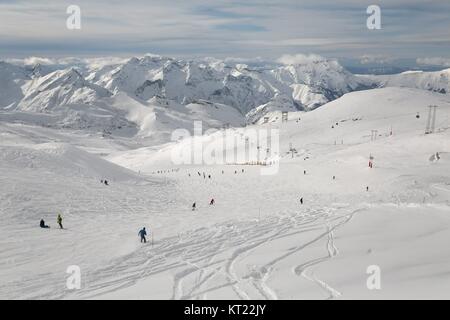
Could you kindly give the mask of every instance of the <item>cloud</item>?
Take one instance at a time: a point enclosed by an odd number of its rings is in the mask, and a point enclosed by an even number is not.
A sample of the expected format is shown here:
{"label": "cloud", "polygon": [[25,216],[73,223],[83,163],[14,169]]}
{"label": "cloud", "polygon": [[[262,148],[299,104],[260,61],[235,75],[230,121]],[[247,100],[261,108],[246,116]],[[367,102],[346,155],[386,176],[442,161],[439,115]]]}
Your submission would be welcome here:
{"label": "cloud", "polygon": [[50,65],[55,63],[54,60],[48,58],[34,57],[29,57],[24,59],[24,64],[27,65],[34,65],[38,64],[45,65]]}
{"label": "cloud", "polygon": [[392,63],[395,59],[394,58],[390,56],[380,55],[369,55],[367,54],[360,57],[359,58],[359,62],[364,65],[365,64],[388,64]]}
{"label": "cloud", "polygon": [[319,55],[313,54],[306,55],[302,54],[300,54],[292,55],[286,54],[281,56],[281,57],[277,59],[277,62],[287,65],[303,64],[307,64],[313,62],[318,62],[327,60],[327,59]]}
{"label": "cloud", "polygon": [[37,64],[46,65],[50,65],[58,67],[70,66],[77,65],[89,65],[92,67],[100,67],[108,65],[113,65],[123,63],[129,58],[115,57],[87,58],[71,57],[56,58],[48,59],[50,58],[34,57],[26,57],[21,59],[19,58],[15,58],[5,59],[6,62],[17,65],[24,66],[33,66]]}
{"label": "cloud", "polygon": [[275,2],[267,0],[170,0],[129,0],[125,2],[116,0],[76,0],[81,9],[82,30],[70,30],[66,29],[67,5],[74,4],[72,0],[0,1],[0,56],[6,57],[43,56],[60,56],[141,55],[148,51],[171,56],[197,57],[210,55],[221,58],[231,55],[246,57],[262,56],[266,59],[274,59],[283,54],[295,54],[299,52],[314,52],[329,57],[359,57],[373,50],[384,56],[406,56],[414,59],[419,56],[446,56],[450,50],[450,15],[450,1],[428,0],[379,0],[382,17],[382,30],[371,31],[366,28],[366,9],[371,1],[345,0],[337,2],[333,0],[279,0]]}
{"label": "cloud", "polygon": [[425,58],[418,58],[416,61],[418,65],[424,65],[439,66],[450,67],[450,58],[436,57],[427,57]]}

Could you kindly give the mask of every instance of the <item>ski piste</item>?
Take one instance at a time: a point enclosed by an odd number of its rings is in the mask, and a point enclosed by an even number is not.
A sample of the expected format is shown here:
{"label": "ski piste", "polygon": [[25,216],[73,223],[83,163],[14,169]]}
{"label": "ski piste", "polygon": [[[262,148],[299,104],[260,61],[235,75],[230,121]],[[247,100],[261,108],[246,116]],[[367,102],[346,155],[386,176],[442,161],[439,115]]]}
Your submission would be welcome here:
{"label": "ski piste", "polygon": [[[445,240],[450,223],[448,213],[450,191],[449,162],[449,132],[444,121],[433,134],[424,134],[426,119],[415,117],[428,104],[439,104],[441,115],[449,113],[450,100],[446,95],[408,88],[384,88],[348,94],[314,111],[291,114],[289,121],[254,125],[247,128],[276,128],[280,130],[280,169],[275,175],[261,175],[261,165],[171,165],[171,151],[177,144],[167,144],[162,148],[123,148],[131,143],[133,137],[113,137],[108,139],[75,131],[0,121],[1,151],[0,202],[5,223],[0,226],[0,234],[8,249],[0,252],[2,261],[8,261],[1,275],[0,294],[1,298],[82,298],[217,299],[352,298],[445,297],[448,289],[441,272],[446,266],[445,253],[449,250]],[[86,273],[87,283],[82,289],[73,291],[57,289],[67,276],[64,270],[71,265],[77,265]],[[383,270],[383,291],[369,291],[365,286],[368,266],[376,264]],[[41,219],[52,222],[60,211],[67,232],[43,232],[36,223]],[[147,244],[140,243],[137,233],[145,225],[149,231]],[[220,136],[204,136],[208,144],[222,144]],[[379,137],[372,141],[370,132],[378,127]],[[106,177],[111,184],[106,188],[100,181]],[[374,158],[372,169],[367,165],[370,155]],[[242,129],[227,129],[239,136]],[[427,261],[427,267],[417,268],[421,261]],[[295,147],[297,153],[292,157],[289,147]],[[439,282],[423,280],[439,276]],[[212,176],[206,180],[196,172]],[[328,125],[339,121],[338,129]],[[196,211],[191,210],[192,202],[196,202]],[[12,241],[20,234],[21,242]]]}
{"label": "ski piste", "polygon": [[[245,317],[285,319],[280,311],[303,315],[306,309],[299,300],[450,300],[450,1],[383,1],[281,0],[106,1],[0,1],[0,300],[157,300],[146,309],[175,319],[191,317],[228,318]],[[310,313],[315,315],[329,309],[330,319],[339,312],[336,306],[320,308],[314,305]],[[123,308],[127,317],[145,317],[140,307]],[[118,303],[111,308],[100,307],[113,312],[117,318]],[[13,312],[40,309],[15,307]],[[356,314],[346,307],[345,315]],[[67,307],[57,315],[67,315]]]}

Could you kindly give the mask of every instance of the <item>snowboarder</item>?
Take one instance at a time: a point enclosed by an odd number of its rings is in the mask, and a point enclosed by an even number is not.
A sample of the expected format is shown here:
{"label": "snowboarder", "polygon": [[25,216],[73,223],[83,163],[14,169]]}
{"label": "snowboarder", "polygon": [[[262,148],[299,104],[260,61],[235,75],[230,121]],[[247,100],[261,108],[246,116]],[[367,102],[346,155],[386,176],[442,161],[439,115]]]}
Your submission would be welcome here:
{"label": "snowboarder", "polygon": [[300,198],[300,202],[303,206],[303,197]]}
{"label": "snowboarder", "polygon": [[144,228],[140,230],[138,234],[140,237],[141,244],[142,242],[146,243],[146,235],[147,235],[145,227],[142,227]]}
{"label": "snowboarder", "polygon": [[57,222],[60,227],[60,229],[63,229],[62,221],[62,217],[59,213],[57,217]]}
{"label": "snowboarder", "polygon": [[214,205],[215,201],[213,197],[210,202],[210,205]]}
{"label": "snowboarder", "polygon": [[193,212],[196,208],[196,203],[194,202],[192,206],[192,210]]}
{"label": "snowboarder", "polygon": [[45,222],[42,218],[40,221],[40,227],[43,228],[49,228],[49,226],[44,224],[46,223]]}

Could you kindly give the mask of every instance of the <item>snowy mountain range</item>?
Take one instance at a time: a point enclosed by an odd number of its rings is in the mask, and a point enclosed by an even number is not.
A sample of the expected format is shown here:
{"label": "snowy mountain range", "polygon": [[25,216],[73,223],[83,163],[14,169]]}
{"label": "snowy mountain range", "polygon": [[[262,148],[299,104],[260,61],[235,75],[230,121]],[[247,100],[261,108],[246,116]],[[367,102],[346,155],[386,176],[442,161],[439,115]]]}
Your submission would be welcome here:
{"label": "snowy mountain range", "polygon": [[[0,299],[335,299],[448,298],[450,287],[450,242],[450,120],[449,70],[438,72],[410,72],[389,76],[360,76],[351,74],[334,61],[314,61],[304,64],[254,67],[208,59],[195,62],[152,56],[123,60],[72,61],[68,63],[22,65],[0,62],[0,212],[3,220],[0,229],[2,271],[0,275]],[[76,264],[87,276],[79,290],[66,290],[67,267]],[[383,290],[367,290],[367,268],[375,263],[382,268]],[[203,129],[229,128],[200,135],[172,138],[175,129],[192,129],[194,120],[202,120]],[[256,132],[271,132],[276,129],[276,144],[261,148],[260,141],[245,138]],[[428,105],[438,105],[433,133],[426,134]],[[148,244],[140,243],[136,233],[145,225],[150,232]],[[279,110],[289,110],[288,122],[282,122]],[[57,213],[62,215],[65,230],[57,226]],[[50,228],[39,228],[41,218]],[[241,142],[242,149],[229,141]],[[261,174],[269,168],[273,174]]]}
{"label": "snowy mountain range", "polygon": [[428,90],[445,94],[450,91],[450,69],[437,72],[408,72],[395,75],[375,76],[361,76],[350,73],[336,61],[323,58],[296,64],[277,64],[266,66],[252,66],[209,58],[198,60],[183,60],[153,55],[125,59],[68,59],[61,63],[34,63],[0,62],[0,114],[11,121],[32,121],[52,126],[60,126],[118,133],[127,130],[146,137],[166,136],[175,128],[191,128],[193,120],[202,120],[210,127],[241,126],[247,123],[255,123],[268,113],[284,111],[310,111],[353,91],[382,87],[408,87]]}

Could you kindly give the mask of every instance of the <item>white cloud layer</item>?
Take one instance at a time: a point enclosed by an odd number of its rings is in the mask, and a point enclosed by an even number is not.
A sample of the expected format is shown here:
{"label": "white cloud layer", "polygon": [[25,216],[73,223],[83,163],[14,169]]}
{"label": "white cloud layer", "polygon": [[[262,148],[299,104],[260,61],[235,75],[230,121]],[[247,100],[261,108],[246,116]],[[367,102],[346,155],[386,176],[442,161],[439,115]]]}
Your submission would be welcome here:
{"label": "white cloud layer", "polygon": [[422,65],[442,66],[446,67],[450,67],[450,58],[436,57],[428,57],[424,58],[419,58],[416,60],[417,64]]}
{"label": "white cloud layer", "polygon": [[313,62],[318,62],[326,60],[327,59],[319,55],[313,54],[306,54],[308,55],[302,54],[298,54],[292,55],[286,54],[281,56],[281,57],[277,59],[277,62],[287,65],[306,64]]}
{"label": "white cloud layer", "polygon": [[264,59],[274,59],[285,53],[314,52],[327,57],[358,57],[375,52],[385,56],[407,56],[414,59],[419,56],[450,57],[450,1],[434,0],[379,0],[382,17],[382,30],[372,31],[366,28],[367,8],[372,2],[368,0],[280,0],[276,1],[260,0],[239,1],[235,0],[141,0],[115,1],[99,0],[94,1],[76,0],[81,9],[81,30],[70,30],[66,29],[67,7],[73,4],[72,0],[48,0],[30,1],[14,0],[0,1],[0,57],[35,56],[60,56],[141,55],[148,51],[173,56],[211,56],[222,58],[229,56],[250,57],[260,56]]}
{"label": "white cloud layer", "polygon": [[395,60],[394,58],[390,56],[380,55],[370,55],[366,54],[368,55],[364,55],[359,58],[359,62],[364,65],[365,64],[387,64],[391,63]]}

